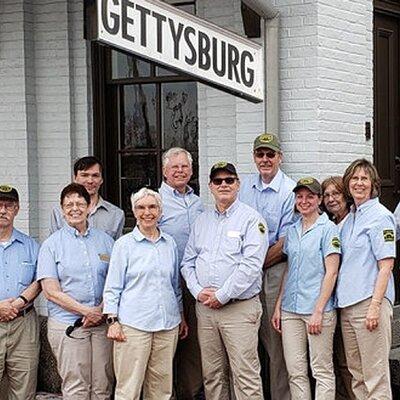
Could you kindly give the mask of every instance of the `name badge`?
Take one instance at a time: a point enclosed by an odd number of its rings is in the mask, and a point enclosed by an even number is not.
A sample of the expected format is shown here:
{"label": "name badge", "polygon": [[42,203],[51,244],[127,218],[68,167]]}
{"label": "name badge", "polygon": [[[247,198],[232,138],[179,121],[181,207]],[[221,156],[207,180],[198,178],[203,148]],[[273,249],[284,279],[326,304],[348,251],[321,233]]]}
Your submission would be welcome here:
{"label": "name badge", "polygon": [[110,260],[110,256],[107,254],[99,254],[99,259],[104,262],[107,262],[107,264]]}
{"label": "name badge", "polygon": [[240,238],[240,231],[234,231],[232,230],[227,232],[227,236],[233,238]]}

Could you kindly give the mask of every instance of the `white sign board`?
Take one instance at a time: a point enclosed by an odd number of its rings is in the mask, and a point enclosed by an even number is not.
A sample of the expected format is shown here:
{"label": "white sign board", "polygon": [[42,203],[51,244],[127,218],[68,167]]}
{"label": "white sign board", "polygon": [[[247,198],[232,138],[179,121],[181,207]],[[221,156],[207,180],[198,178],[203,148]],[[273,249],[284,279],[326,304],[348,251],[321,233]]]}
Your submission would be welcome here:
{"label": "white sign board", "polygon": [[152,61],[181,71],[207,83],[255,102],[264,101],[264,74],[263,51],[261,46],[251,41],[158,0],[97,0],[97,10],[98,40],[102,42]]}

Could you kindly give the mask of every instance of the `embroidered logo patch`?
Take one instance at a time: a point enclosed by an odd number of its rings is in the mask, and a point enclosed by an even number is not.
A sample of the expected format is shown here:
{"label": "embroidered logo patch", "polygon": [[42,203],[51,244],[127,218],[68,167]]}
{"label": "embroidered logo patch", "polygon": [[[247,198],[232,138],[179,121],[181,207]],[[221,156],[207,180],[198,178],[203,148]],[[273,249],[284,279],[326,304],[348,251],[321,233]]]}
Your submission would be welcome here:
{"label": "embroidered logo patch", "polygon": [[337,237],[333,237],[331,243],[334,248],[339,249],[340,247],[340,239]]}
{"label": "embroidered logo patch", "polygon": [[273,135],[269,134],[264,134],[259,137],[259,141],[262,143],[270,143],[273,139]]}
{"label": "embroidered logo patch", "polygon": [[220,162],[216,163],[213,167],[213,169],[219,168],[223,168],[227,166],[227,162]]}
{"label": "embroidered logo patch", "polygon": [[261,222],[258,224],[259,231],[263,234],[266,232],[266,228],[264,224]]}
{"label": "embroidered logo patch", "polygon": [[7,185],[1,185],[0,188],[0,192],[5,193],[10,193],[12,191],[12,187]]}
{"label": "embroidered logo patch", "polygon": [[387,242],[394,242],[394,238],[395,238],[393,229],[385,229],[384,231],[383,229],[383,233],[384,241]]}
{"label": "embroidered logo patch", "polygon": [[312,178],[303,178],[299,180],[299,184],[302,185],[309,185],[313,183],[314,181],[314,179]]}

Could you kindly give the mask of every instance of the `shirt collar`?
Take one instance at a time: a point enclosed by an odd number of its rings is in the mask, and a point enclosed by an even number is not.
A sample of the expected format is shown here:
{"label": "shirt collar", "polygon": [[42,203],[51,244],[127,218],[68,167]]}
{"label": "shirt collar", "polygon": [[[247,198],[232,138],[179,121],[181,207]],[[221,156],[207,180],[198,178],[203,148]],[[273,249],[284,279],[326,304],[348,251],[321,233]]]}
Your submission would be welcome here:
{"label": "shirt collar", "polygon": [[71,226],[67,223],[64,225],[64,229],[71,235],[75,237],[86,237],[90,234],[91,230],[90,226],[89,228],[89,225],[84,235],[81,235],[77,229]]}
{"label": "shirt collar", "polygon": [[[307,229],[304,233],[311,231],[317,227],[317,226],[325,224],[329,219],[327,214],[325,212],[321,214],[312,226]],[[297,231],[301,234],[302,232],[302,217],[300,217],[295,223]]]}
{"label": "shirt collar", "polygon": [[276,192],[278,192],[283,178],[283,173],[279,168],[277,173],[272,180],[268,185],[267,188],[263,188],[263,183],[260,174],[254,176],[253,183],[253,187],[257,188],[260,191],[271,189]]}
{"label": "shirt collar", "polygon": [[99,195],[99,199],[97,204],[95,208],[92,210],[91,214],[95,213],[99,208],[103,208],[107,211],[109,211],[109,207],[106,201],[100,196]]}
{"label": "shirt collar", "polygon": [[235,211],[239,206],[240,202],[237,197],[236,200],[232,203],[230,207],[223,212],[222,213],[218,211],[219,210],[215,207],[214,211],[217,216],[224,215],[227,217],[230,217]]}
{"label": "shirt collar", "polygon": [[173,195],[178,197],[182,197],[193,193],[193,189],[189,186],[187,184],[186,188],[186,192],[183,194],[181,193],[177,190],[173,188],[165,182],[162,182],[161,186],[160,191],[168,193],[169,195]]}
{"label": "shirt collar", "polygon": [[377,196],[376,198],[370,199],[363,203],[357,207],[353,204],[351,207],[351,210],[353,213],[358,212],[363,212],[367,210],[371,207],[380,202]]}
{"label": "shirt collar", "polygon": [[[136,241],[140,242],[145,240],[151,242],[149,239],[147,239],[139,229],[138,226],[134,226],[136,227],[132,230],[132,235]],[[158,227],[160,234],[159,238],[154,242],[158,242],[161,238],[165,240],[165,236],[164,232],[160,229]]]}
{"label": "shirt collar", "polygon": [[13,228],[12,234],[10,238],[10,243],[13,243],[15,241],[19,241],[20,243],[24,243],[24,237],[22,233],[17,230],[18,229]]}

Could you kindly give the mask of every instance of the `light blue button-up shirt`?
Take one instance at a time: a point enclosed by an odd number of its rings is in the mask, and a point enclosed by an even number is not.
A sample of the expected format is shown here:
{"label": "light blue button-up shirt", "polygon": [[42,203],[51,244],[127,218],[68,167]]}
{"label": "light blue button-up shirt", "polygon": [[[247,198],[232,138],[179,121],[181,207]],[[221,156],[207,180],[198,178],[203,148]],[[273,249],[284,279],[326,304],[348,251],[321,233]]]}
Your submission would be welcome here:
{"label": "light blue button-up shirt", "polygon": [[[324,261],[327,256],[331,254],[341,254],[340,250],[339,229],[328,217],[324,212],[311,227],[303,233],[302,230],[302,217],[288,228],[283,251],[288,257],[288,271],[282,299],[282,309],[285,311],[300,314],[313,314],[316,303],[320,295],[322,283],[326,272]],[[325,307],[325,312],[331,311],[334,307],[334,295],[332,294]]]}
{"label": "light blue button-up shirt", "polygon": [[[393,214],[375,198],[365,202],[357,208],[353,207],[343,226],[341,233],[342,251],[342,261],[339,273],[336,294],[339,307],[343,308],[360,302],[372,296],[373,294],[379,270],[378,261],[387,258],[396,258],[396,243],[395,238],[396,224]],[[385,296],[389,301],[394,302],[394,284],[393,275],[391,275]]]}
{"label": "light blue button-up shirt", "polygon": [[295,196],[292,190],[296,186],[295,182],[280,170],[278,170],[277,174],[266,188],[264,189],[260,174],[253,174],[245,177],[241,183],[239,198],[244,203],[249,205],[260,213],[266,221],[269,229],[268,235],[270,247],[276,243],[280,238],[285,236],[288,228],[293,221],[294,201]]}
{"label": "light blue button-up shirt", "polygon": [[4,300],[10,298],[16,298],[35,280],[36,274],[37,261],[39,246],[35,240],[14,228],[9,242],[4,246],[0,245],[0,300]]}
{"label": "light blue button-up shirt", "polygon": [[162,198],[162,216],[158,224],[161,229],[173,237],[178,247],[178,261],[181,262],[186,245],[189,238],[191,227],[198,216],[200,214],[204,211],[204,208],[201,200],[190,187],[187,187],[187,192],[182,194],[164,182],[160,186],[159,192]]}
{"label": "light blue button-up shirt", "polygon": [[[95,228],[89,228],[82,237],[76,229],[66,224],[64,227],[54,233],[43,243],[39,253],[37,279],[39,281],[46,278],[52,278],[58,280],[63,292],[82,304],[91,307],[100,305],[102,301],[102,296],[111,253],[114,242],[112,238],[104,232]],[[75,320],[82,316],[65,310],[54,302],[48,301],[48,316],[60,322],[68,324],[73,324]]]}
{"label": "light blue button-up shirt", "polygon": [[225,304],[233,299],[248,299],[260,293],[262,280],[262,267],[268,247],[266,238],[267,230],[266,222],[257,211],[237,199],[225,212],[221,213],[214,209],[206,211],[197,218],[191,232],[182,263],[181,272],[191,293],[196,299],[203,288],[212,287],[217,289],[216,296],[220,303]]}
{"label": "light blue button-up shirt", "polygon": [[113,250],[104,292],[104,314],[117,314],[121,323],[143,331],[152,332],[172,329],[181,323],[182,299],[179,270],[177,247],[172,237],[161,231],[158,239],[154,242],[148,240],[136,226],[131,233],[125,235],[116,242]]}

